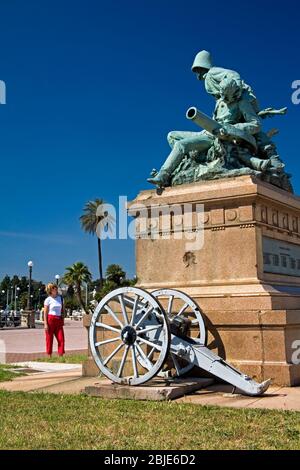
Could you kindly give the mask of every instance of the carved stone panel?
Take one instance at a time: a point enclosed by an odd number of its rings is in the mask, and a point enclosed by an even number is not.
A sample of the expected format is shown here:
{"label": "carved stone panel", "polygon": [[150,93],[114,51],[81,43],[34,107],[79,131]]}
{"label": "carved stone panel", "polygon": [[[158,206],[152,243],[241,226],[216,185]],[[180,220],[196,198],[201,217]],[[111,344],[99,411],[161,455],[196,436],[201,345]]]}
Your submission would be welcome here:
{"label": "carved stone panel", "polygon": [[292,243],[285,242],[267,237],[263,237],[263,246],[264,268],[264,272],[284,275],[288,275],[300,277],[300,246]]}

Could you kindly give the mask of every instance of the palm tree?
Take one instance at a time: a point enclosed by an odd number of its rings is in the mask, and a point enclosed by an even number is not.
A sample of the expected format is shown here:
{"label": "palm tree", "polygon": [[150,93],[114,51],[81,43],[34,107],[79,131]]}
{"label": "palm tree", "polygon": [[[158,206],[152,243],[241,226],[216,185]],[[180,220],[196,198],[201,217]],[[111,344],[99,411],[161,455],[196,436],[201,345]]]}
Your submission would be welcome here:
{"label": "palm tree", "polygon": [[107,266],[106,273],[106,280],[112,282],[116,284],[116,286],[121,286],[122,282],[126,277],[126,273],[120,265],[114,264],[110,264],[112,265]]}
{"label": "palm tree", "polygon": [[82,283],[91,283],[92,278],[91,274],[88,268],[83,262],[77,262],[72,265],[66,268],[66,272],[63,277],[63,282],[69,286],[72,286],[75,290],[79,302],[81,307],[85,313],[88,313],[82,297]]}
{"label": "palm tree", "polygon": [[88,201],[85,205],[83,210],[83,214],[80,218],[82,229],[86,232],[93,235],[97,234],[98,256],[99,273],[100,283],[100,288],[104,287],[103,286],[103,278],[102,255],[101,239],[99,236],[100,233],[105,230],[111,230],[112,226],[114,222],[114,218],[102,209],[104,202],[102,199],[97,198],[93,201]]}

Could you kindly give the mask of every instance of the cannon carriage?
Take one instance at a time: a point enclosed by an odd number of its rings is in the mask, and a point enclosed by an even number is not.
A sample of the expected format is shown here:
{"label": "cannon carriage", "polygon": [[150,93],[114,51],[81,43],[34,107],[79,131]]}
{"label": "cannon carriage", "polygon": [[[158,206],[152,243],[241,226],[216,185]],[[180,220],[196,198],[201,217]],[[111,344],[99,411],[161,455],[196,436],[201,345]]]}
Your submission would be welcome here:
{"label": "cannon carriage", "polygon": [[[150,293],[140,288],[132,287],[122,287],[107,294],[98,305],[92,316],[89,334],[90,347],[94,360],[102,374],[117,384],[136,386],[146,383],[157,376],[172,377],[180,377],[190,372],[193,367],[198,367],[207,374],[226,382],[247,395],[255,396],[263,394],[268,388],[270,384],[270,380],[258,383],[238,370],[206,347],[207,333],[204,319],[201,310],[191,297],[180,291],[172,289],[161,289]],[[103,337],[99,337],[99,332],[104,333]]]}

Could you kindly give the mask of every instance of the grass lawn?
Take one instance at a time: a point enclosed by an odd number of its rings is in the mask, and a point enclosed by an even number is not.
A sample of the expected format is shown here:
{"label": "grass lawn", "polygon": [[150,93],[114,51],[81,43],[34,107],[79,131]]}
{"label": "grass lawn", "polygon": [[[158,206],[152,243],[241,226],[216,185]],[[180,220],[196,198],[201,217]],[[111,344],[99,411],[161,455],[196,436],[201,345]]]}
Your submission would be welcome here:
{"label": "grass lawn", "polygon": [[127,401],[123,400],[105,400],[79,395],[74,396],[35,393],[11,392],[0,391],[0,449],[106,449],[110,450],[123,449],[173,450],[202,449],[300,449],[300,413],[268,410],[241,409],[210,407],[189,404]]}
{"label": "grass lawn", "polygon": [[46,357],[40,358],[35,361],[40,362],[61,363],[77,364],[81,363],[87,359],[87,354],[69,354],[71,355],[66,355],[62,357],[56,356],[54,356],[50,358]]}
{"label": "grass lawn", "polygon": [[16,376],[25,375],[16,372],[10,369],[16,368],[19,366],[17,366],[6,364],[0,364],[0,382],[9,381],[16,377]]}

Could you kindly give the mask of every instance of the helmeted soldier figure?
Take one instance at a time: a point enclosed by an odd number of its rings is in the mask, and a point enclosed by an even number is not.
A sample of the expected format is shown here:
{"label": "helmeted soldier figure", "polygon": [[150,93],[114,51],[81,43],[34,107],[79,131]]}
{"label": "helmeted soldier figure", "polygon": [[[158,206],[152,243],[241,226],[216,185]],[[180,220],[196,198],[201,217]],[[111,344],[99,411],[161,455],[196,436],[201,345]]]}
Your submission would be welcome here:
{"label": "helmeted soldier figure", "polygon": [[[240,75],[234,71],[222,68],[212,66],[212,62],[210,54],[206,51],[202,51],[197,54],[192,67],[192,71],[197,74],[198,79],[204,80],[206,92],[214,96],[217,101],[213,118],[218,122],[222,124],[231,124],[251,135],[258,134],[261,130],[261,120],[257,114],[258,108],[258,104],[255,96],[251,88],[241,80]],[[154,176],[148,178],[148,182],[152,183],[159,186],[168,186],[173,172],[185,156],[194,151],[201,153],[209,150],[214,142],[215,138],[222,135],[222,129],[214,135],[206,131],[199,132],[173,131],[168,134],[168,141],[172,148],[172,150],[159,172]],[[265,171],[270,163],[266,160],[254,157],[249,158],[244,163],[251,168],[260,171]]]}
{"label": "helmeted soldier figure", "polygon": [[259,111],[259,105],[256,97],[251,87],[242,80],[239,73],[232,70],[219,67],[214,67],[212,61],[211,54],[205,50],[198,53],[195,58],[191,69],[197,76],[198,80],[204,80],[205,90],[212,95],[218,100],[221,96],[221,90],[222,82],[227,79],[234,79],[237,84],[239,89],[242,90],[243,95],[243,99],[248,99],[251,103],[256,113]]}

